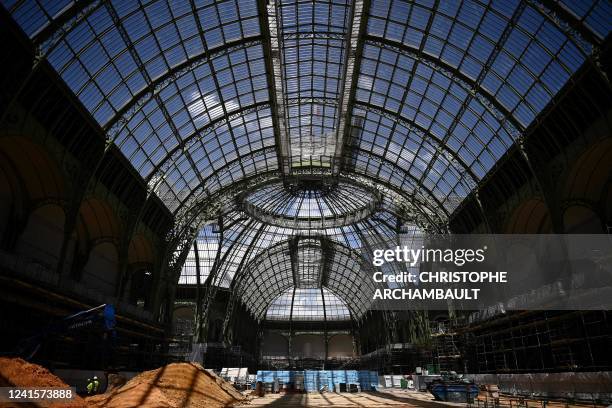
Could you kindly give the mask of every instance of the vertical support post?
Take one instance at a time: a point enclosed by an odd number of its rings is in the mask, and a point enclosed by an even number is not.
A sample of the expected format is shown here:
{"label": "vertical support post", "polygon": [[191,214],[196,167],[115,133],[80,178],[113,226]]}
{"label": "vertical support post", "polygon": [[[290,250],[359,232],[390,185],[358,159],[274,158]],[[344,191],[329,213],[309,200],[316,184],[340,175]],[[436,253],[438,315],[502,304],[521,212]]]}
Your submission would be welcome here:
{"label": "vertical support post", "polygon": [[325,300],[323,291],[323,287],[320,287],[320,291],[323,305],[324,325],[323,324],[324,336],[324,353],[323,370],[325,370],[326,363],[328,358],[328,343],[329,339],[328,338],[327,317],[326,311]]}
{"label": "vertical support post", "polygon": [[201,313],[202,299],[202,292],[201,271],[199,255],[199,249],[197,244],[198,238],[196,235],[193,245],[194,254],[195,258],[196,270],[196,291],[195,312],[194,317],[195,319],[194,326],[196,329],[195,337],[197,338],[197,332],[199,317]]}

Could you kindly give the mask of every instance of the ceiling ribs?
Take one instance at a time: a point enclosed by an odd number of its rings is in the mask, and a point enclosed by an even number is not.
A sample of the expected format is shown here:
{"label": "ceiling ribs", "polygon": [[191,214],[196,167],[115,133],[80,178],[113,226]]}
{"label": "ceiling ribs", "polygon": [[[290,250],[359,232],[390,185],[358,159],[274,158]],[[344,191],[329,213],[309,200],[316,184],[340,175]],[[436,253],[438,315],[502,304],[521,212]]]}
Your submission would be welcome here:
{"label": "ceiling ribs", "polygon": [[347,32],[346,45],[347,45],[346,56],[344,63],[344,79],[340,92],[340,101],[337,114],[338,116],[335,128],[336,143],[334,155],[334,159],[332,162],[332,174],[336,176],[340,173],[342,164],[342,157],[344,142],[351,126],[351,107],[354,102],[360,68],[361,57],[367,25],[367,17],[369,13],[370,0],[353,0],[351,29]]}
{"label": "ceiling ribs", "polygon": [[258,0],[257,3],[259,14],[260,27],[263,37],[263,47],[267,73],[269,92],[269,98],[272,108],[272,116],[275,133],[276,144],[279,169],[283,175],[289,175],[290,171],[290,159],[289,154],[290,150],[286,118],[285,95],[283,83],[282,68],[282,57],[281,46],[282,40],[278,23],[277,13],[275,1]]}

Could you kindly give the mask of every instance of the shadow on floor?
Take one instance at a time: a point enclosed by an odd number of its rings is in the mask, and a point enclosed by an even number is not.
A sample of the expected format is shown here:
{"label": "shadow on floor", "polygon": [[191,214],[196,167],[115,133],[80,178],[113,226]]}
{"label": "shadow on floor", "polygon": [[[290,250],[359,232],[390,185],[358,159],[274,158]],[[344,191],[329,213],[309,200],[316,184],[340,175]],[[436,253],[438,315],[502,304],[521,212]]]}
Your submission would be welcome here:
{"label": "shadow on floor", "polygon": [[416,398],[412,397],[407,393],[404,397],[396,394],[371,392],[367,391],[362,393],[363,394],[375,396],[381,398],[385,398],[391,400],[408,404],[414,407],[427,408],[439,408],[444,405],[450,405],[452,404],[435,401],[426,401]]}
{"label": "shadow on floor", "polygon": [[369,392],[354,393],[317,393],[295,394],[286,394],[280,395],[266,403],[265,401],[255,399],[253,405],[259,407],[283,408],[288,407],[335,407],[339,408],[348,407],[361,407],[365,408],[372,407],[389,407],[397,408],[401,407],[418,408],[441,408],[441,403],[432,401],[426,401],[401,395],[386,393]]}

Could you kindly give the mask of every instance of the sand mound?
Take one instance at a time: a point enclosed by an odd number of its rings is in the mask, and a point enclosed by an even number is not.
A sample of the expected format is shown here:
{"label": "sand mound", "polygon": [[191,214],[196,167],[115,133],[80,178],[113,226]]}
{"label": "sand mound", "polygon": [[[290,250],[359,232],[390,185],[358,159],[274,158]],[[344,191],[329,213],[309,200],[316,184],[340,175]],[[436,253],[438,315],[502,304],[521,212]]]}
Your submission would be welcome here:
{"label": "sand mound", "polygon": [[229,406],[243,399],[243,396],[228,383],[204,370],[202,366],[196,363],[173,363],[155,370],[144,372],[128,381],[125,385],[106,394],[86,398],[87,403],[94,407],[124,408],[131,407],[159,408],[164,407],[188,407],[217,408]]}
{"label": "sand mound", "polygon": [[121,387],[126,384],[127,380],[126,379],[123,375],[113,373],[109,373],[107,376],[107,386],[105,392],[105,393],[109,393],[116,389],[120,388]]}
{"label": "sand mound", "polygon": [[[66,388],[70,387],[60,379],[45,368],[41,366],[27,362],[19,358],[6,358],[0,357],[0,386],[15,387],[30,387],[53,388]],[[54,407],[86,407],[87,405],[82,398],[78,397],[69,402],[57,402],[50,404],[41,403],[37,406]],[[15,406],[10,404],[4,404],[0,403],[0,407],[9,406]]]}

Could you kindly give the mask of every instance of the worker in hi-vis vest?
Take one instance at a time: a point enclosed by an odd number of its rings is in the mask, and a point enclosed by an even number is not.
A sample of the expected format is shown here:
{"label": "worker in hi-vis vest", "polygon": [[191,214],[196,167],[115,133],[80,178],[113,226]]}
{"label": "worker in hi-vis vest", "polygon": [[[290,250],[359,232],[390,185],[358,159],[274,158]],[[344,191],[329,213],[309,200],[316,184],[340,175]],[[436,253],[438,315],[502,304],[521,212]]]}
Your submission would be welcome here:
{"label": "worker in hi-vis vest", "polygon": [[94,387],[94,383],[91,378],[88,378],[87,381],[87,385],[86,390],[87,388],[87,394],[89,395],[93,394]]}
{"label": "worker in hi-vis vest", "polygon": [[100,384],[98,379],[97,376],[94,376],[93,379],[93,394],[98,393]]}

